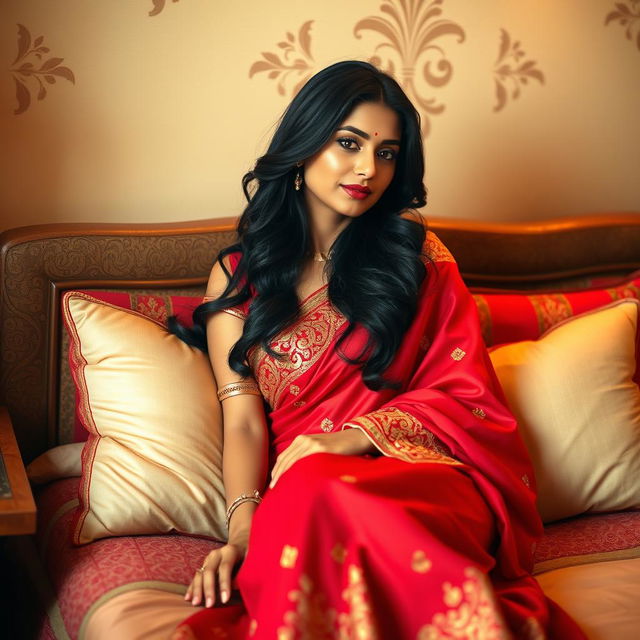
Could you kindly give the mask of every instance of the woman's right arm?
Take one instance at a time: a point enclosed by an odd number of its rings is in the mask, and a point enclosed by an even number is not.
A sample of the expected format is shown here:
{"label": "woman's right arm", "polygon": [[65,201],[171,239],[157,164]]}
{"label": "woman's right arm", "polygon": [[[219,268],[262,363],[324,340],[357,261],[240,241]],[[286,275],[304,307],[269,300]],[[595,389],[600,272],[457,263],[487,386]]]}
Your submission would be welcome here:
{"label": "woman's right arm", "polygon": [[[223,479],[228,507],[238,496],[262,490],[266,484],[268,465],[268,436],[262,396],[253,395],[236,395],[222,400],[224,438],[223,453]],[[216,581],[222,603],[227,601],[231,592],[231,576],[234,566],[243,560],[247,550],[252,518],[257,505],[253,502],[243,502],[234,511],[230,521],[228,543],[210,553],[203,561],[204,570],[196,573],[185,597],[196,605],[204,601],[206,606],[214,606],[216,599]],[[219,388],[243,379],[228,366],[229,351],[241,336],[244,322],[240,317],[219,311],[207,319],[207,333],[208,349],[215,378]],[[227,277],[217,261],[212,270],[206,293],[208,297],[219,297],[227,283]]]}

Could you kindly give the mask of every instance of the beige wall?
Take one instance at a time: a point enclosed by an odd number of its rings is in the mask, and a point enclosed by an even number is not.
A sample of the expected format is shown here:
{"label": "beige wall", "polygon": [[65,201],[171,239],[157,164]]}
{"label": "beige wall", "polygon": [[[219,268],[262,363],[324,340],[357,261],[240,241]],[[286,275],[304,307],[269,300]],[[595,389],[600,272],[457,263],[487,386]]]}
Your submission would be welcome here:
{"label": "beige wall", "polygon": [[[52,221],[167,221],[238,214],[242,205],[240,178],[264,148],[273,125],[301,78],[337,60],[377,56],[384,69],[391,64],[424,116],[430,202],[424,213],[431,216],[497,220],[531,219],[592,212],[640,210],[640,0],[377,0],[270,0],[1,0],[0,11],[0,228]],[[20,49],[18,24],[25,26],[21,44],[50,48],[41,57]],[[394,46],[378,48],[393,33],[400,34]],[[283,68],[298,58],[302,73]],[[290,62],[283,61],[287,49],[280,42],[290,42]],[[47,93],[39,101],[39,78]],[[407,20],[402,11],[415,13],[404,30]]]}

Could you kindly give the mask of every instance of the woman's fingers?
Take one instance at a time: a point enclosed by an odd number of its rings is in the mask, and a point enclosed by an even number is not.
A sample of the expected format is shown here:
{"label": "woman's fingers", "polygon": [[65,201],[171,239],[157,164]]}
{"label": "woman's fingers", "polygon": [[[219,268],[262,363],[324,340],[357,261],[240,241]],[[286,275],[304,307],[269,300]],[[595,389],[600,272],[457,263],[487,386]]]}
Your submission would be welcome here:
{"label": "woman's fingers", "polygon": [[205,558],[202,571],[197,570],[191,583],[185,595],[185,600],[190,601],[194,606],[203,604],[207,607],[213,607],[216,602],[216,581],[220,592],[220,601],[224,603],[228,602],[231,592],[231,576],[239,557],[239,550],[234,545],[227,545],[212,552]]}
{"label": "woman's fingers", "polygon": [[190,600],[193,605],[198,605],[202,600],[202,576],[201,572],[197,572],[194,577],[188,590],[186,596],[185,594],[185,599]]}
{"label": "woman's fingers", "polygon": [[223,604],[229,601],[231,590],[231,575],[237,559],[237,554],[234,547],[228,546],[223,551],[223,556],[218,569],[218,578],[220,593],[220,599]]}
{"label": "woman's fingers", "polygon": [[215,592],[216,582],[216,574],[217,574],[220,562],[221,550],[216,550],[215,555],[208,557],[204,565],[204,571],[202,572],[203,582],[203,587],[204,603],[206,607],[211,607],[215,604],[216,596]]}
{"label": "woman's fingers", "polygon": [[215,550],[205,557],[203,564],[203,570],[198,569],[195,574],[189,586],[185,595],[185,600],[189,601],[195,606],[205,602],[212,592],[212,588],[208,586],[212,580],[212,567],[218,568],[219,560],[215,560],[219,554],[218,550]]}

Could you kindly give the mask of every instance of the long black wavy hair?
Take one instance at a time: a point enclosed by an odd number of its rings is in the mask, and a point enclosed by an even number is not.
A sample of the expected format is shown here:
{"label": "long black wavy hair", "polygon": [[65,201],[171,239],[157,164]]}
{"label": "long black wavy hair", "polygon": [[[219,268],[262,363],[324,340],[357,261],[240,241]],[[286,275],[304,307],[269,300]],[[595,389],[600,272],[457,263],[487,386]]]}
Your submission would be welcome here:
{"label": "long black wavy hair", "polygon": [[[230,280],[220,298],[200,305],[193,311],[194,327],[189,330],[172,321],[170,329],[188,343],[206,350],[206,318],[210,313],[241,304],[253,297],[242,335],[229,353],[229,366],[243,377],[251,375],[247,354],[252,347],[259,345],[273,356],[279,356],[269,347],[274,338],[299,317],[299,306],[296,287],[302,269],[313,249],[304,192],[294,190],[294,179],[299,165],[322,149],[356,106],[367,102],[384,103],[398,114],[401,131],[400,147],[393,179],[381,198],[364,214],[352,220],[338,236],[331,249],[331,259],[327,262],[328,294],[331,303],[349,322],[336,346],[342,358],[361,369],[364,383],[373,390],[398,386],[395,382],[384,378],[384,372],[390,364],[416,312],[418,291],[427,273],[422,258],[425,229],[417,213],[410,220],[406,212],[425,205],[424,164],[419,114],[396,81],[366,62],[347,61],[334,64],[317,73],[304,85],[283,114],[266,153],[256,161],[255,168],[243,176],[242,185],[248,203],[239,221],[237,243],[221,251],[217,259]],[[368,341],[360,353],[348,358],[340,347],[358,324],[368,331]],[[222,258],[233,252],[238,252],[242,255],[233,275],[227,269]]]}

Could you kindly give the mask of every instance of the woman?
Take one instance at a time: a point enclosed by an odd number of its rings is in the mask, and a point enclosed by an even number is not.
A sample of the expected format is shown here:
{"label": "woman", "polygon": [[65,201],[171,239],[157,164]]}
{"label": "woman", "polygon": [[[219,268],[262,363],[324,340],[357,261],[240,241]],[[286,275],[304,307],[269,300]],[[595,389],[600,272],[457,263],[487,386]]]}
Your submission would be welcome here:
{"label": "woman", "polygon": [[[249,203],[239,223],[239,242],[221,253],[211,273],[205,302],[195,312],[196,333],[179,332],[185,340],[207,342],[224,414],[223,472],[228,503],[229,543],[207,555],[184,597],[205,608],[179,626],[175,638],[431,638],[584,637],[571,621],[546,599],[530,574],[534,544],[542,528],[536,511],[532,469],[483,347],[474,306],[449,253],[410,210],[425,205],[419,116],[395,80],[365,62],[343,62],[328,67],[309,80],[286,110],[266,153],[242,182]],[[237,578],[238,594],[232,594],[232,573],[241,565]]]}

